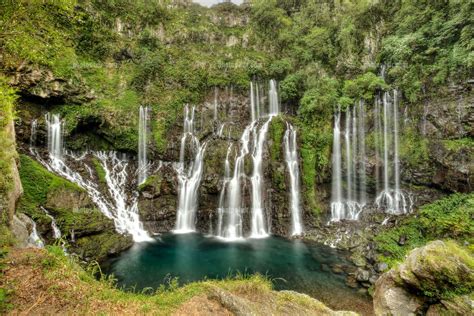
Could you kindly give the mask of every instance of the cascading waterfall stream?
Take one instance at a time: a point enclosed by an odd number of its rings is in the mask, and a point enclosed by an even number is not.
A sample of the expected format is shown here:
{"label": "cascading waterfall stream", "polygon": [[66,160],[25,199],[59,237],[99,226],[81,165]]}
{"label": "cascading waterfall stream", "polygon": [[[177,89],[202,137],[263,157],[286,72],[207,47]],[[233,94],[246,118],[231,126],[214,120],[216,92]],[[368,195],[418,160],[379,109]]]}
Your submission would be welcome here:
{"label": "cascading waterfall stream", "polygon": [[[130,233],[133,237],[134,241],[139,242],[151,240],[147,232],[143,229],[142,224],[139,220],[136,192],[133,192],[130,197],[126,192],[126,184],[129,179],[128,172],[128,162],[123,159],[119,159],[116,152],[107,153],[101,152],[93,153],[100,161],[102,166],[105,171],[107,188],[112,199],[110,200],[100,192],[95,179],[87,179],[77,172],[73,171],[68,165],[63,152],[63,124],[58,115],[51,115],[47,114],[46,119],[48,134],[48,140],[49,160],[47,161],[42,158],[35,149],[30,150],[34,153],[37,160],[45,166],[48,170],[57,174],[76,184],[85,190],[99,209],[105,216],[114,220],[116,230],[120,233]],[[67,158],[72,158],[77,163],[82,163],[86,170],[91,170],[84,160],[88,153],[86,152],[82,155],[77,157],[72,154],[66,154]]]}
{"label": "cascading waterfall stream", "polygon": [[[358,220],[360,214],[367,203],[365,134],[366,130],[366,124],[365,119],[366,115],[364,102],[362,100],[351,109],[347,109],[345,113],[344,136],[344,145],[341,144],[341,112],[339,108],[334,118],[332,167],[333,165],[332,186],[331,221],[339,221],[343,219]],[[375,101],[373,113],[374,138],[376,163],[379,163],[383,158],[383,172],[380,177],[379,168],[375,167],[375,175],[376,189],[379,193],[375,200],[376,206],[390,214],[404,214],[410,212],[413,202],[410,195],[403,192],[400,187],[399,136],[398,92],[394,90],[384,92],[381,99],[377,97]],[[343,174],[342,165],[345,166],[345,183],[343,183]],[[345,155],[341,154],[342,147],[345,151]]]}
{"label": "cascading waterfall stream", "polygon": [[[178,175],[179,187],[179,192],[177,218],[175,233],[187,233],[195,231],[195,227],[196,213],[198,205],[198,193],[203,171],[203,159],[206,146],[206,143],[201,144],[194,133],[194,125],[195,107],[190,112],[188,106],[185,106],[184,127],[183,135],[181,139],[180,160],[176,169]],[[194,159],[187,168],[185,160],[186,146],[188,139],[191,145],[191,151],[195,153]]]}
{"label": "cascading waterfall stream", "polygon": [[105,178],[110,196],[112,197],[114,208],[114,212],[113,217],[117,228],[122,232],[127,232],[131,234],[136,241],[145,241],[151,239],[144,230],[139,218],[138,204],[136,192],[132,192],[129,196],[126,191],[127,182],[129,178],[128,173],[128,160],[119,158],[117,152],[98,152],[94,154],[100,161],[102,166],[105,171]]}
{"label": "cascading waterfall stream", "polygon": [[243,238],[242,208],[241,193],[241,181],[245,174],[244,167],[245,157],[250,151],[249,144],[251,131],[256,127],[256,120],[245,128],[240,140],[240,151],[235,160],[233,176],[223,188],[221,192],[223,209],[221,219],[219,219],[220,224],[218,236],[230,241],[239,240]]}
{"label": "cascading waterfall stream", "polygon": [[[264,111],[261,109],[260,100],[260,88],[258,83],[251,82],[249,99],[250,101],[250,113],[251,121],[242,134],[239,145],[240,149],[235,159],[234,170],[230,179],[230,165],[229,160],[230,148],[227,154],[225,165],[225,171],[223,185],[220,195],[218,211],[219,216],[218,223],[218,237],[228,240],[238,240],[243,238],[243,231],[242,214],[243,210],[242,195],[242,179],[246,177],[244,166],[246,156],[249,154],[253,165],[252,173],[249,177],[251,185],[251,198],[250,205],[251,213],[250,238],[261,238],[269,236],[269,232],[264,203],[265,199],[264,194],[265,185],[263,167],[264,147],[266,140],[270,123],[274,116],[279,115],[279,103],[277,85],[276,81],[271,80],[269,84],[268,99],[268,115],[264,115]],[[266,121],[259,124],[259,120],[264,117],[268,117]],[[302,228],[296,228],[296,232],[302,230]]]}
{"label": "cascading waterfall stream", "polygon": [[44,248],[44,242],[41,238],[39,234],[38,235],[37,227],[36,223],[34,221],[30,221],[32,222],[32,230],[28,238],[28,244],[32,245],[37,248]]}
{"label": "cascading waterfall stream", "polygon": [[338,221],[345,218],[345,210],[342,198],[342,184],[341,155],[340,132],[340,109],[335,115],[333,133],[333,142],[332,165],[332,185],[331,208],[331,221]]}
{"label": "cascading waterfall stream", "polygon": [[[356,220],[358,219],[365,203],[365,170],[363,161],[365,161],[365,140],[361,140],[365,135],[363,122],[359,113],[363,113],[363,104],[359,104],[358,106],[354,106],[352,110],[347,109],[345,114],[344,135],[344,145],[341,142],[341,112],[339,108],[335,115],[333,134],[333,149],[332,164],[333,168],[332,185],[331,214],[331,221],[339,221],[343,219]],[[343,165],[344,167],[346,185],[345,196],[343,194]],[[342,155],[342,149],[343,145],[346,154]],[[356,162],[362,160],[361,166]]]}
{"label": "cascading waterfall stream", "polygon": [[139,113],[139,131],[138,166],[138,183],[139,185],[145,182],[147,178],[148,171],[149,165],[148,167],[147,152],[148,132],[149,108],[147,107],[140,106]]}
{"label": "cascading waterfall stream", "polygon": [[53,231],[53,238],[56,239],[60,239],[62,236],[62,234],[57,224],[55,219],[45,208],[41,207],[42,211],[43,210],[47,217],[51,219],[51,227]]}
{"label": "cascading waterfall stream", "polygon": [[[384,180],[383,191],[380,192],[375,201],[378,208],[383,209],[388,213],[396,215],[409,213],[412,210],[413,202],[410,194],[404,193],[400,188],[400,174],[399,151],[399,133],[398,110],[398,90],[384,92],[382,100],[383,104],[383,114],[384,118],[383,123],[384,167]],[[389,158],[393,159],[393,169]],[[393,174],[393,180],[390,181],[390,174]],[[393,152],[392,157],[390,157],[390,151]]]}
{"label": "cascading waterfall stream", "polygon": [[285,152],[285,158],[290,177],[290,209],[292,217],[292,226],[291,235],[301,235],[303,232],[303,227],[301,215],[300,194],[298,154],[297,151],[297,133],[293,126],[287,122],[287,128],[284,136]]}
{"label": "cascading waterfall stream", "polygon": [[252,155],[253,165],[253,172],[251,177],[252,191],[252,208],[251,231],[250,238],[263,238],[268,236],[268,231],[264,213],[265,213],[263,192],[264,188],[263,169],[263,149],[270,122],[273,116],[271,116],[261,127],[257,135],[256,129],[253,129],[254,137],[254,151]]}

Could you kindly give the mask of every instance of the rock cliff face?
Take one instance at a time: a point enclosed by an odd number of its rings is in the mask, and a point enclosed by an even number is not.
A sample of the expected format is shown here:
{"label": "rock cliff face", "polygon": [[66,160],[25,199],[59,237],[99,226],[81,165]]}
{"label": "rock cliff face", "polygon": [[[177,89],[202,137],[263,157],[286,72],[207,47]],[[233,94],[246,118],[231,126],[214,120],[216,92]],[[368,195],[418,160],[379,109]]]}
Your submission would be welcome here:
{"label": "rock cliff face", "polygon": [[436,188],[443,191],[452,192],[469,192],[473,190],[472,183],[474,183],[474,148],[473,144],[474,126],[474,94],[471,86],[467,86],[462,89],[457,90],[442,98],[434,99],[428,99],[408,111],[408,124],[415,126],[419,135],[426,140],[426,153],[416,161],[415,155],[410,156],[410,152],[406,153],[403,178],[406,182]]}
{"label": "rock cliff face", "polygon": [[473,292],[474,288],[474,260],[472,254],[460,248],[453,242],[434,241],[421,248],[414,249],[402,264],[381,276],[375,284],[374,303],[374,308],[376,315],[416,315],[423,313],[430,315],[468,315],[472,313],[474,302]]}

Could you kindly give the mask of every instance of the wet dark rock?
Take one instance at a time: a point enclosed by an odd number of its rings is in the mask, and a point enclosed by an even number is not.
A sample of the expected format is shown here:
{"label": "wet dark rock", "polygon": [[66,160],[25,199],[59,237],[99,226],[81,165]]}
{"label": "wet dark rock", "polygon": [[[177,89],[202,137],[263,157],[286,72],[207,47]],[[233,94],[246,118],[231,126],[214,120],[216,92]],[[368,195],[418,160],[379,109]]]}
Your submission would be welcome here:
{"label": "wet dark rock", "polygon": [[388,265],[384,262],[379,262],[381,263],[377,263],[374,267],[376,271],[380,273],[380,272],[384,272],[388,269]]}
{"label": "wet dark rock", "polygon": [[336,274],[342,274],[344,273],[343,266],[340,264],[336,264],[332,266],[332,272]]}
{"label": "wet dark rock", "polygon": [[357,281],[364,282],[364,281],[368,281],[370,277],[370,272],[366,270],[359,268],[358,268],[356,272],[356,277]]}
{"label": "wet dark rock", "polygon": [[349,275],[348,277],[347,275],[346,281],[346,285],[349,287],[354,288],[358,288],[359,286],[355,276],[351,275]]}
{"label": "wet dark rock", "polygon": [[375,284],[378,279],[378,276],[376,275],[372,275],[369,279],[370,284]]}
{"label": "wet dark rock", "polygon": [[406,235],[401,235],[398,241],[398,245],[402,246],[405,245],[407,239]]}

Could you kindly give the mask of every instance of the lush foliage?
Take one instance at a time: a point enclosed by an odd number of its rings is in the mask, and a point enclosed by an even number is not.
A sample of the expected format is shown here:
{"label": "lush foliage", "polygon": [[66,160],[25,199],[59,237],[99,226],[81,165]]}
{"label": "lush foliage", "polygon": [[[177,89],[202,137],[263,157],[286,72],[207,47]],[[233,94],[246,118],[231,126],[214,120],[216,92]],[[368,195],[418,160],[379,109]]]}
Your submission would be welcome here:
{"label": "lush foliage", "polygon": [[6,209],[5,200],[11,189],[13,184],[12,169],[13,163],[12,159],[16,158],[16,151],[14,141],[13,121],[14,109],[14,105],[16,98],[15,91],[8,86],[6,78],[0,75],[0,225],[5,224],[8,216],[3,209]]}
{"label": "lush foliage", "polygon": [[[109,1],[90,0],[32,1],[23,0],[5,3],[0,13],[0,46],[3,70],[9,70],[25,62],[51,69],[55,75],[85,89],[93,97],[83,104],[58,104],[57,110],[66,120],[67,132],[73,135],[70,145],[74,148],[93,147],[134,152],[137,148],[138,107],[145,104],[152,108],[153,152],[164,153],[171,126],[180,118],[184,103],[198,103],[215,86],[234,86],[236,90],[247,89],[249,79],[279,79],[281,100],[291,112],[297,114],[296,124],[300,127],[304,190],[307,202],[315,206],[315,185],[328,181],[330,168],[331,132],[332,113],[339,106],[344,110],[363,98],[370,107],[374,96],[380,89],[399,87],[408,102],[416,102],[427,95],[443,93],[441,87],[468,80],[474,66],[473,3],[469,1],[422,2],[413,0],[401,1],[312,1],[251,0],[249,5],[236,6],[226,2],[209,9],[194,4],[173,6],[171,0]],[[410,165],[426,158],[426,144],[412,133],[402,140],[401,155]],[[382,78],[382,64],[388,65],[386,73]],[[93,136],[83,130],[96,130]]]}
{"label": "lush foliage", "polygon": [[19,171],[24,193],[20,200],[18,210],[27,214],[35,220],[42,218],[47,218],[44,213],[38,209],[41,206],[47,205],[46,204],[49,192],[60,189],[65,189],[73,191],[83,191],[78,186],[68,181],[49,172],[37,162],[25,155],[20,155],[20,166]]}
{"label": "lush foliage", "polygon": [[[378,234],[375,238],[378,253],[381,255],[380,259],[390,264],[393,264],[402,260],[409,250],[425,244],[429,241],[439,239],[454,239],[462,243],[467,242],[472,247],[474,241],[472,233],[474,230],[474,222],[471,220],[474,215],[474,194],[455,194],[448,197],[425,206],[418,212],[416,216],[411,216],[402,220],[397,227],[389,229]],[[400,239],[405,239],[405,242],[401,243]]]}

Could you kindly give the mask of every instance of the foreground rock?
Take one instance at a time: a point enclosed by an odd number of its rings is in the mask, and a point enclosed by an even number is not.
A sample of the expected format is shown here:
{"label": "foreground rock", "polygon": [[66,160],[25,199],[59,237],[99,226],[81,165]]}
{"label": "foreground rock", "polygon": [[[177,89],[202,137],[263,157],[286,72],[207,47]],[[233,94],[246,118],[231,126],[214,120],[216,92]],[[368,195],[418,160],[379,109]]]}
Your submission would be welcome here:
{"label": "foreground rock", "polygon": [[376,315],[413,315],[417,314],[442,315],[471,315],[474,309],[474,256],[459,247],[453,242],[438,241],[431,242],[423,247],[414,249],[403,263],[381,276],[375,284],[374,303],[374,308]]}

